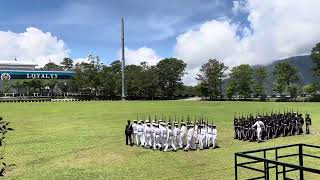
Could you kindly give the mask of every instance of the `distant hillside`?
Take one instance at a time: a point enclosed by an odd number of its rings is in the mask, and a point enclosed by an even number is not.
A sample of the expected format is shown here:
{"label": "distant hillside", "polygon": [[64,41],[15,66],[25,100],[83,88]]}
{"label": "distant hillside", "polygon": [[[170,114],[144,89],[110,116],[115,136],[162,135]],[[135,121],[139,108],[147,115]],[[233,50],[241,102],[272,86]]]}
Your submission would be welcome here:
{"label": "distant hillside", "polygon": [[268,70],[268,77],[266,83],[268,91],[268,94],[272,93],[273,81],[274,83],[275,78],[273,74],[274,67],[279,63],[282,62],[287,61],[291,64],[295,65],[299,72],[301,77],[301,80],[297,83],[300,84],[302,86],[316,81],[316,77],[313,76],[313,70],[312,72],[313,63],[311,57],[308,55],[304,56],[298,56],[285,59],[276,61],[275,62],[271,64],[266,66]]}

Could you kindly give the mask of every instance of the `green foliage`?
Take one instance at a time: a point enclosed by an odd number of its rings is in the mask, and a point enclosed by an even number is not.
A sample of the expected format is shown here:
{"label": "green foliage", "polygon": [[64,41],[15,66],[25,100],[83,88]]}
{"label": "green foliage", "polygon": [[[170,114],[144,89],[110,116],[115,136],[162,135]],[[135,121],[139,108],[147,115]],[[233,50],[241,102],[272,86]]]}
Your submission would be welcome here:
{"label": "green foliage", "polygon": [[11,131],[13,131],[13,129],[9,126],[10,122],[5,121],[1,116],[0,119],[0,135],[1,133],[0,142],[0,147],[1,151],[0,156],[0,162],[2,167],[0,169],[0,176],[4,176],[10,166],[12,166],[13,165],[8,165],[4,162],[5,152],[5,148],[7,143],[6,142],[6,134]]}
{"label": "green foliage", "polygon": [[312,61],[313,59],[314,67],[313,66],[314,73],[315,75],[320,76],[320,43],[319,43],[317,44],[316,45],[316,46],[312,48],[311,55]]}
{"label": "green foliage", "polygon": [[300,75],[299,77],[298,71],[295,66],[291,64],[286,61],[285,61],[277,64],[274,69],[273,73],[276,77],[276,80],[277,84],[281,84],[281,86],[288,86],[293,83],[298,82],[296,81],[300,80]]}
{"label": "green foliage", "polygon": [[292,84],[287,87],[287,91],[289,92],[291,98],[297,99],[296,98],[298,94],[299,88],[296,84]]}
{"label": "green foliage", "polygon": [[244,98],[245,98],[249,97],[252,92],[252,90],[251,86],[253,82],[253,69],[247,64],[242,64],[242,65],[234,67],[231,71],[230,78],[231,83],[233,83],[237,93],[238,93],[238,95]]}
{"label": "green foliage", "polygon": [[303,91],[306,93],[311,94],[315,94],[317,90],[315,85],[313,84],[306,84],[308,85],[303,86]]}
{"label": "green foliage", "polygon": [[41,69],[46,70],[62,70],[62,67],[58,65],[53,62],[50,62],[48,63]]}
{"label": "green foliage", "polygon": [[202,94],[202,96],[210,96],[210,99],[215,98],[218,96],[222,97],[222,79],[226,77],[225,72],[228,68],[221,62],[216,59],[209,59],[208,63],[203,64],[198,75],[196,79],[200,81],[200,85]]}
{"label": "green foliage", "polygon": [[64,58],[62,62],[60,64],[65,70],[69,70],[73,69],[74,64],[73,66],[73,60],[70,58]]}
{"label": "green foliage", "polygon": [[264,99],[266,94],[265,91],[265,81],[267,77],[267,69],[264,67],[258,67],[258,68],[254,70],[254,76],[253,74],[254,79],[254,83],[253,88],[256,96],[260,96],[262,100],[263,99]]}
{"label": "green foliage", "polygon": [[175,58],[167,58],[162,60],[156,65],[157,69],[159,81],[159,85],[163,96],[165,96],[169,98],[173,98],[174,93],[178,88],[182,86],[182,78],[185,73],[186,64],[181,60],[179,60]]}
{"label": "green foliage", "polygon": [[232,98],[236,93],[236,84],[234,80],[230,80],[232,81],[229,81],[226,87],[225,91],[226,95],[229,99],[230,101]]}

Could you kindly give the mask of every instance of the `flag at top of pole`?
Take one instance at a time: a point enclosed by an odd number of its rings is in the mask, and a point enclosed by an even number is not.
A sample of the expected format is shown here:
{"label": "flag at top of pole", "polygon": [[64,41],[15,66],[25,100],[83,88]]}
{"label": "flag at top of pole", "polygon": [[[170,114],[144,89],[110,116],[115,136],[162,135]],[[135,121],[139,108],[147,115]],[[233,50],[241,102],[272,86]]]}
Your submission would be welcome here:
{"label": "flag at top of pole", "polygon": [[124,42],[125,44],[124,39],[124,18],[122,18],[121,21],[121,38],[122,54],[122,97],[121,95],[122,100],[125,100],[126,96],[125,95],[125,52],[124,45],[125,47]]}

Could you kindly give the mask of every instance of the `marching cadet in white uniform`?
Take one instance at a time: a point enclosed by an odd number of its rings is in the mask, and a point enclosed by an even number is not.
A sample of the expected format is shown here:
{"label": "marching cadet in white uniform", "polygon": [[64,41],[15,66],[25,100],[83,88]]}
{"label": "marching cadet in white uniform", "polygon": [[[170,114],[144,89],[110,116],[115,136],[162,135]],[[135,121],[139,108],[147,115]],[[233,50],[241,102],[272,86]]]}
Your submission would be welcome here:
{"label": "marching cadet in white uniform", "polygon": [[152,140],[151,142],[152,136],[152,131],[149,121],[147,124],[146,122],[145,133],[145,148],[150,147],[152,147]]}
{"label": "marching cadet in white uniform", "polygon": [[262,131],[262,127],[263,129],[265,127],[264,123],[260,120],[260,117],[258,117],[258,121],[252,126],[252,128],[256,127],[257,134],[258,142],[261,142]]}
{"label": "marching cadet in white uniform", "polygon": [[191,123],[189,126],[188,124],[188,131],[187,144],[184,150],[187,151],[190,149],[195,149],[195,140],[194,136],[195,130],[194,132],[194,127]]}
{"label": "marching cadet in white uniform", "polygon": [[173,148],[174,152],[175,151],[177,150],[175,145],[174,142],[174,136],[173,132],[171,128],[171,126],[172,125],[168,124],[167,134],[167,138],[165,147],[164,152],[167,152],[169,145]]}
{"label": "marching cadet in white uniform", "polygon": [[161,130],[159,129],[159,125],[155,123],[154,126],[154,140],[153,149],[155,150],[158,148],[156,147],[161,148],[162,148],[161,143]]}
{"label": "marching cadet in white uniform", "polygon": [[161,143],[163,148],[166,146],[167,136],[167,131],[166,124],[163,122],[162,121],[160,125],[161,135],[161,139],[162,139]]}
{"label": "marching cadet in white uniform", "polygon": [[199,125],[200,129],[199,130],[198,140],[199,144],[199,149],[202,150],[205,146],[206,143],[205,142],[206,138],[205,140],[206,130],[205,126],[201,125]]}
{"label": "marching cadet in white uniform", "polygon": [[139,139],[138,147],[140,145],[144,146],[144,127],[141,120],[140,122],[139,120],[138,129],[138,141]]}
{"label": "marching cadet in white uniform", "polygon": [[150,127],[151,131],[151,142],[152,146],[153,146],[155,138],[154,135],[154,131],[155,127],[154,126],[156,122],[154,121],[152,121],[152,123]]}
{"label": "marching cadet in white uniform", "polygon": [[179,124],[175,122],[174,125],[173,133],[174,137],[174,143],[176,147],[180,145],[180,138],[179,134],[180,136],[180,131],[178,125]]}
{"label": "marching cadet in white uniform", "polygon": [[137,120],[134,120],[133,123],[132,127],[133,129],[133,140],[134,144],[138,146],[139,145],[138,132],[138,127]]}
{"label": "marching cadet in white uniform", "polygon": [[217,132],[216,125],[212,125],[213,129],[212,130],[212,145],[213,143],[212,148],[215,149],[213,148],[218,148],[219,147],[217,143],[217,134],[218,136]]}
{"label": "marching cadet in white uniform", "polygon": [[213,139],[212,130],[212,126],[209,124],[208,124],[206,137],[206,141],[207,147],[210,147],[212,144],[212,137]]}
{"label": "marching cadet in white uniform", "polygon": [[180,147],[181,149],[185,147],[186,146],[187,132],[187,127],[186,127],[184,122],[181,122],[180,135],[180,141],[179,139]]}
{"label": "marching cadet in white uniform", "polygon": [[193,136],[195,139],[195,144],[198,144],[199,143],[198,138],[198,134],[200,133],[199,130],[199,123],[195,123],[194,128],[194,136]]}

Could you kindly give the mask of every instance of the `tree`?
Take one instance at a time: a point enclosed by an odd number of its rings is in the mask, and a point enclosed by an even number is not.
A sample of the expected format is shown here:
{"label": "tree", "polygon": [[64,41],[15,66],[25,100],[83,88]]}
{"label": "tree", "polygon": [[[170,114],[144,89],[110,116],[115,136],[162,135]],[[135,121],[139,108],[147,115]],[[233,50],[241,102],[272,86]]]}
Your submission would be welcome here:
{"label": "tree", "polygon": [[252,77],[253,73],[253,69],[247,64],[242,64],[242,65],[234,67],[231,71],[230,77],[231,81],[233,81],[235,88],[239,95],[240,96],[244,98],[245,98],[249,97],[252,92],[251,86],[253,82]]}
{"label": "tree", "polygon": [[141,97],[143,94],[143,85],[142,80],[143,82],[142,75],[142,68],[141,66],[133,65],[127,65],[125,69],[126,70],[125,77],[126,75],[125,81],[126,79],[126,86],[127,96],[136,97]]}
{"label": "tree", "polygon": [[59,64],[63,66],[62,67],[66,70],[70,70],[73,69],[73,60],[70,58],[64,58],[62,62]]}
{"label": "tree", "polygon": [[298,71],[294,65],[289,63],[290,62],[285,61],[277,64],[274,69],[273,73],[276,77],[276,80],[278,84],[281,84],[285,86],[288,86],[293,83],[299,80],[300,78]]}
{"label": "tree", "polygon": [[303,92],[305,92],[305,93],[314,95],[316,92],[317,91],[315,85],[313,84],[310,84],[303,86]]}
{"label": "tree", "polygon": [[47,63],[42,69],[45,70],[62,70],[62,68],[58,65],[52,62]]}
{"label": "tree", "polygon": [[[281,62],[276,65],[274,70],[273,73],[276,77],[276,88],[280,94],[284,91],[285,88],[287,88],[287,90],[291,95],[296,89],[296,87],[294,86],[289,86],[291,85],[299,80],[300,78],[298,71],[294,65],[289,63],[286,61],[282,62]],[[292,96],[291,96],[291,98],[296,98]]]}
{"label": "tree", "polygon": [[91,95],[94,94],[95,96],[99,92],[100,84],[100,79],[98,73],[101,71],[102,65],[100,62],[100,58],[97,56],[89,55],[88,57],[89,63],[84,62],[80,63],[77,63],[74,69],[75,73],[75,75],[73,79],[73,84],[75,88],[79,91],[83,93],[87,93]]}
{"label": "tree", "polygon": [[117,61],[114,61],[108,66],[103,65],[99,75],[101,90],[102,95],[106,96],[110,96],[112,98],[117,95],[121,95],[119,94],[121,91],[121,63],[118,59]]}
{"label": "tree", "polygon": [[195,78],[200,82],[200,86],[202,90],[204,93],[203,95],[209,95],[211,100],[214,97],[220,96],[222,99],[222,79],[226,77],[225,72],[225,71],[229,68],[224,65],[224,63],[220,62],[216,59],[209,59],[208,63],[203,64],[201,69],[200,70],[199,74],[196,75],[199,77]]}
{"label": "tree", "polygon": [[44,83],[44,87],[45,86],[49,87],[49,96],[53,95],[53,91],[55,86],[57,85],[58,81],[55,79],[48,79],[50,80],[46,80]]}
{"label": "tree", "polygon": [[311,57],[315,66],[314,66],[313,70],[315,75],[318,76],[320,76],[320,43],[318,43],[313,49],[312,47],[311,56]]}
{"label": "tree", "polygon": [[234,81],[232,80],[230,80],[227,84],[226,88],[225,89],[226,96],[227,96],[230,101],[235,94],[236,92],[236,85]]}
{"label": "tree", "polygon": [[278,94],[282,95],[286,88],[286,86],[282,83],[274,83],[273,90],[274,91],[277,93],[280,93]]}
{"label": "tree", "polygon": [[264,87],[266,76],[267,78],[267,69],[264,67],[258,67],[258,68],[254,70],[254,87],[253,85],[254,91],[256,96],[260,96],[260,99],[264,99],[265,97],[265,87]]}
{"label": "tree", "polygon": [[288,91],[290,95],[290,97],[296,99],[298,94],[299,88],[297,85],[293,84],[292,84],[288,86]]}
{"label": "tree", "polygon": [[156,66],[149,66],[145,63],[147,62],[143,62],[139,65],[142,67],[142,72],[141,76],[142,82],[142,89],[144,96],[151,98],[153,100],[157,93],[159,89],[159,83],[158,79],[159,79],[157,68]]}
{"label": "tree", "polygon": [[181,83],[182,78],[185,73],[186,63],[185,63],[181,60],[179,60],[175,58],[167,58],[162,60],[156,65],[158,74],[159,81],[159,85],[163,96],[167,96],[168,98],[172,98],[174,94],[178,87],[182,85],[182,81]]}
{"label": "tree", "polygon": [[13,86],[13,88],[15,88],[17,93],[21,96],[21,92],[24,87],[23,81],[19,80],[15,80],[17,81],[14,81]]}

